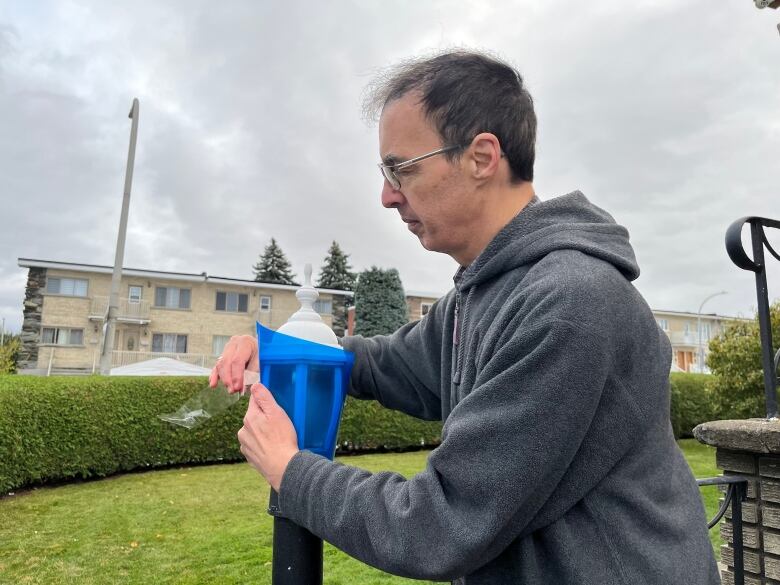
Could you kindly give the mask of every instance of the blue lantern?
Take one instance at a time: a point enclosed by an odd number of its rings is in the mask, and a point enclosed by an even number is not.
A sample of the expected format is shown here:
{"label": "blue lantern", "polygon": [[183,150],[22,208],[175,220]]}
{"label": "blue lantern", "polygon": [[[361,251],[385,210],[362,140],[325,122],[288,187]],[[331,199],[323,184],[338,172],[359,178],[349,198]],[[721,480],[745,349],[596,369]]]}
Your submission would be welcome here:
{"label": "blue lantern", "polygon": [[330,459],[334,457],[338,427],[355,356],[339,346],[335,335],[312,308],[319,295],[311,285],[311,265],[306,265],[306,283],[295,294],[303,306],[276,332],[257,322],[257,329],[261,382],[270,390],[278,404],[283,408],[293,422],[297,435],[299,449],[306,449]]}

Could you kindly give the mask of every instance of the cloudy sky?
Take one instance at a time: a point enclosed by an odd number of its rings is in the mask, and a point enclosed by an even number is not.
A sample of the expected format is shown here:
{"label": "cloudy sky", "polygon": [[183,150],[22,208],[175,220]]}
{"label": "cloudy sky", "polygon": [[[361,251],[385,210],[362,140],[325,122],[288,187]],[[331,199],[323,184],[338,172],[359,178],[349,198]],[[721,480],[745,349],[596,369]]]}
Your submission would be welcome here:
{"label": "cloudy sky", "polygon": [[[273,235],[301,275],[304,263],[320,264],[331,241],[338,240],[358,270],[374,265],[399,268],[406,289],[444,292],[450,287],[455,261],[424,250],[394,212],[381,208],[376,129],[360,118],[363,88],[381,68],[405,58],[449,47],[487,48],[521,70],[538,106],[539,138],[535,188],[543,199],[579,189],[628,228],[643,272],[636,284],[653,308],[696,312],[703,298],[722,289],[730,293],[706,303],[705,312],[751,315],[756,303],[753,276],[734,267],[724,252],[723,235],[731,221],[746,214],[780,218],[780,11],[755,9],[752,0],[539,2],[367,1],[287,2],[26,2],[0,2],[0,313],[10,330],[20,330],[26,271],[16,266],[18,257],[101,264],[113,263],[130,125],[127,115],[133,96],[141,101],[140,127],[125,259],[125,266],[250,278],[252,264]],[[780,262],[770,265],[770,295],[780,297]]]}

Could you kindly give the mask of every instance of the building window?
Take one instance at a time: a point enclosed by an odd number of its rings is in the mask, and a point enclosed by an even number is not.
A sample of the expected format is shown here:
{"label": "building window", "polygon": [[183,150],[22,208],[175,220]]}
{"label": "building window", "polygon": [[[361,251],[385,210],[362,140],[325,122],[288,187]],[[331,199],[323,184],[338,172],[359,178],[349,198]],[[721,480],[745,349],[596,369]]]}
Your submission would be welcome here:
{"label": "building window", "polygon": [[327,315],[332,315],[332,300],[328,299],[326,300],[319,300],[315,301],[313,307],[316,312],[320,314]]}
{"label": "building window", "polygon": [[180,334],[158,333],[154,333],[152,339],[152,352],[175,353],[187,353],[187,335]]}
{"label": "building window", "polygon": [[423,316],[427,315],[431,308],[432,307],[432,303],[428,303],[422,302],[421,305],[421,315]]}
{"label": "building window", "polygon": [[260,299],[260,310],[263,311],[270,311],[271,309],[271,297],[269,296],[261,296]]}
{"label": "building window", "polygon": [[243,293],[227,292],[216,292],[216,311],[239,312],[247,313],[248,309],[248,295]]}
{"label": "building window", "polygon": [[175,287],[156,287],[155,292],[155,307],[166,308],[189,309],[191,293],[190,289],[186,289]]}
{"label": "building window", "polygon": [[709,323],[702,323],[701,326],[701,333],[702,339],[709,340],[711,339],[711,328]]}
{"label": "building window", "polygon": [[57,277],[51,277],[47,279],[47,286],[46,290],[48,293],[69,296],[86,297],[88,280],[84,279],[63,278]]}
{"label": "building window", "polygon": [[79,346],[83,345],[83,329],[56,327],[42,327],[41,343],[45,344],[68,345],[75,345]]}
{"label": "building window", "polygon": [[657,323],[660,328],[665,332],[669,330],[669,326],[668,321],[667,319],[657,319]]}
{"label": "building window", "polygon": [[142,296],[142,290],[143,290],[142,286],[130,285],[128,291],[128,300],[130,303],[137,304],[141,302]]}
{"label": "building window", "polygon": [[692,328],[691,323],[686,321],[684,325],[684,334],[687,336],[691,334],[691,332]]}
{"label": "building window", "polygon": [[223,335],[214,335],[212,345],[212,355],[220,355],[222,354],[227,343],[230,340],[231,336]]}

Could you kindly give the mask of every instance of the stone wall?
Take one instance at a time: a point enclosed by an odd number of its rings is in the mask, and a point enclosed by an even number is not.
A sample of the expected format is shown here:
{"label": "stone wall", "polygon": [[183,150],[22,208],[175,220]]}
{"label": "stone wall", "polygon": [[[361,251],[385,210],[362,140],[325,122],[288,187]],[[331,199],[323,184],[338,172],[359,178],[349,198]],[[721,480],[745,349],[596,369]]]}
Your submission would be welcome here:
{"label": "stone wall", "polygon": [[[743,504],[743,532],[745,579],[746,585],[780,585],[780,422],[761,419],[707,422],[694,428],[694,435],[699,441],[716,447],[716,464],[726,475],[737,474],[748,478],[747,500]],[[730,508],[720,528],[724,544],[721,550],[722,561],[726,566],[722,573],[723,585],[734,584],[733,563],[734,555],[732,526]]]}
{"label": "stone wall", "polygon": [[46,268],[31,267],[29,270],[23,306],[23,320],[21,334],[21,345],[18,357],[18,371],[33,369],[37,367],[39,335],[40,335],[43,304],[43,293],[46,282]]}

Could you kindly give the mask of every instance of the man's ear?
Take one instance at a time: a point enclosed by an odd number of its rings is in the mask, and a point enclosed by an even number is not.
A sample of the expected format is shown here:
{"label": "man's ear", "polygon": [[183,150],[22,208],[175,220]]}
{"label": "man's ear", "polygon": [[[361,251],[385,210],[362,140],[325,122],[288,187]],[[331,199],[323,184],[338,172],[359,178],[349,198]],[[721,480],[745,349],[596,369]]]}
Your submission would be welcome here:
{"label": "man's ear", "polygon": [[489,180],[493,178],[497,172],[502,154],[500,143],[497,137],[491,133],[480,133],[473,139],[467,156],[469,156],[473,175],[476,180]]}

